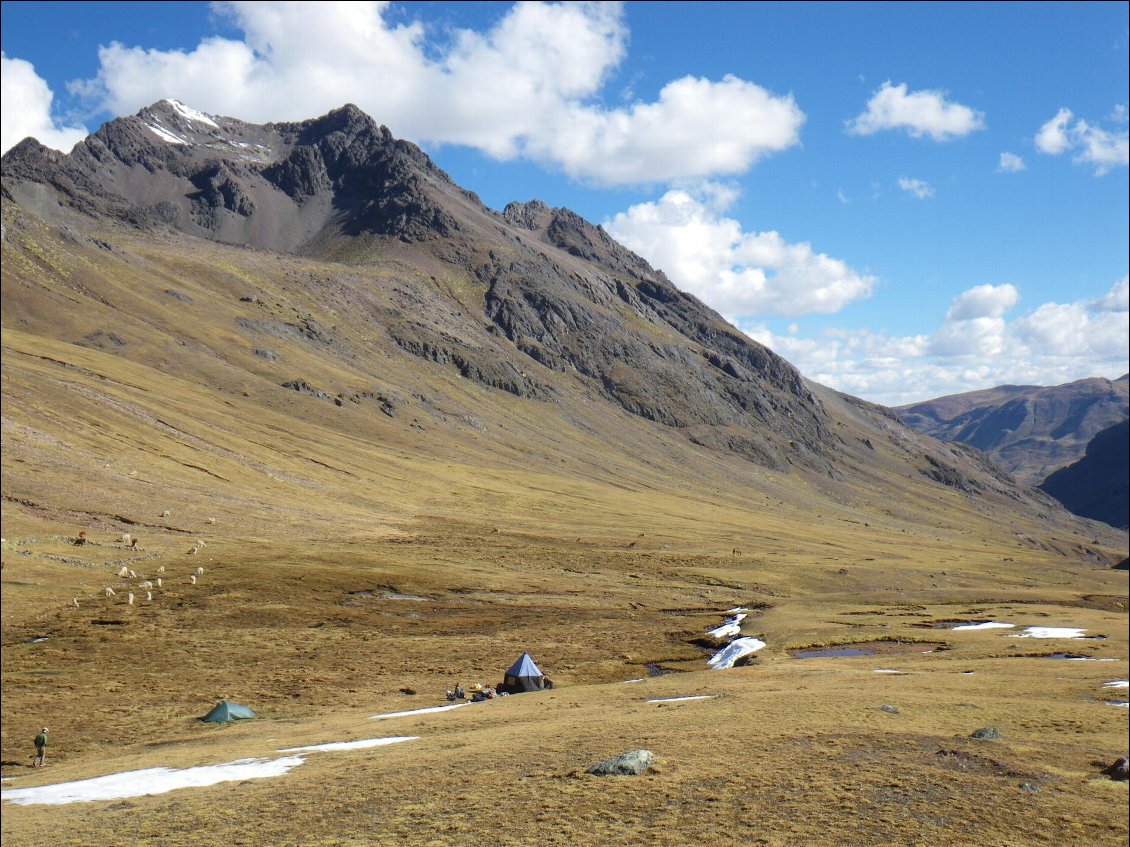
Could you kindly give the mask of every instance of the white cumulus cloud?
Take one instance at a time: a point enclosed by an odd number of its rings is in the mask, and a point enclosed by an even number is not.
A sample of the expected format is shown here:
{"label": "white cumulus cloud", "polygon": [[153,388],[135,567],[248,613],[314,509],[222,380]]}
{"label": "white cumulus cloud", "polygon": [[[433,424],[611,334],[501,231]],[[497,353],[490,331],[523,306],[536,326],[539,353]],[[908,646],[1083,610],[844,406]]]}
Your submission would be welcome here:
{"label": "white cumulus cloud", "polygon": [[[1090,124],[1082,119],[1076,119],[1070,109],[1061,108],[1054,117],[1041,126],[1033,140],[1038,151],[1050,155],[1058,155],[1070,151],[1074,153],[1073,159],[1076,163],[1092,166],[1095,176],[1103,176],[1116,167],[1126,167],[1130,162],[1130,134],[1126,129],[1111,131]],[[1111,119],[1118,123],[1125,123],[1125,107],[1116,107]]]}
{"label": "white cumulus cloud", "polygon": [[876,91],[868,102],[865,111],[847,123],[849,133],[855,135],[870,135],[881,131],[904,129],[914,138],[929,137],[935,141],[946,141],[965,136],[986,126],[983,113],[959,103],[948,102],[944,92],[935,90],[909,91],[906,82],[895,86],[888,80]]}
{"label": "white cumulus cloud", "polygon": [[305,119],[352,101],[399,136],[420,142],[468,145],[504,161],[522,156],[563,170],[572,177],[605,185],[652,183],[741,173],[762,157],[797,144],[805,117],[790,95],[778,96],[753,83],[730,75],[716,81],[689,76],[666,83],[656,100],[609,108],[600,103],[601,88],[626,55],[628,33],[620,3],[516,3],[487,31],[460,30],[440,42],[419,22],[395,24],[386,19],[386,2],[227,2],[214,5],[242,34],[241,39],[207,38],[190,50],[158,50],[115,43],[101,48],[98,77],[72,84],[72,90],[114,114],[126,114],[169,96],[204,111],[258,122]]}
{"label": "white cumulus cloud", "polygon": [[798,333],[775,334],[761,323],[739,324],[748,334],[775,350],[798,367],[805,376],[837,389],[891,406],[1005,384],[1056,385],[1095,375],[1114,379],[1129,371],[1130,319],[1127,276],[1122,278],[1102,297],[1088,301],[1041,304],[1031,312],[1009,319],[1007,314],[1018,306],[1021,292],[1013,285],[981,285],[958,294],[933,333],[901,337],[865,329],[850,331],[827,326],[811,338]]}
{"label": "white cumulus cloud", "polygon": [[1016,154],[1009,152],[1001,152],[997,171],[1003,173],[1016,173],[1026,170],[1026,166],[1023,158]]}
{"label": "white cumulus cloud", "polygon": [[0,111],[0,153],[4,153],[26,137],[34,137],[46,146],[66,152],[89,133],[82,125],[64,125],[51,116],[51,106],[54,96],[46,81],[39,76],[30,62],[0,53],[2,99],[3,107]]}
{"label": "white cumulus cloud", "polygon": [[809,243],[789,243],[777,232],[743,232],[740,222],[723,214],[736,197],[732,189],[709,183],[693,192],[681,189],[668,191],[657,201],[638,204],[604,222],[604,227],[613,237],[665,272],[677,286],[692,293],[726,316],[830,314],[851,302],[870,295],[877,281],[873,276],[854,271],[845,262],[815,251]]}
{"label": "white cumulus cloud", "polygon": [[900,177],[898,181],[899,188],[905,192],[910,194],[918,199],[928,199],[935,196],[935,189],[928,183],[922,180],[903,177]]}

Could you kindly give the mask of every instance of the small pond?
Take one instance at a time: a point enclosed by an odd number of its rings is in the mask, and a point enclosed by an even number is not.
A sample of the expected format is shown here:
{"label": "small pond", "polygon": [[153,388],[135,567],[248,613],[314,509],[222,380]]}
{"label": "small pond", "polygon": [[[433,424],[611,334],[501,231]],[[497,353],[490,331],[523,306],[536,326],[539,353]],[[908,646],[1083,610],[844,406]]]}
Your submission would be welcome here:
{"label": "small pond", "polygon": [[868,642],[837,645],[816,646],[791,650],[789,655],[799,659],[857,657],[879,655],[926,653],[947,648],[945,644],[921,642],[872,641]]}

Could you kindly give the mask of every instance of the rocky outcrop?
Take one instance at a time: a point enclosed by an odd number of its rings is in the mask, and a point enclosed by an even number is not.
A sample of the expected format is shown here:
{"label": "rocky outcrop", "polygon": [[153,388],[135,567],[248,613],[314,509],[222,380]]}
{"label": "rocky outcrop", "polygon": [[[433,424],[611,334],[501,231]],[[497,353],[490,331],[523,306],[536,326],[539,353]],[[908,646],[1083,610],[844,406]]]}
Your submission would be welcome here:
{"label": "rocky outcrop", "polygon": [[638,776],[644,774],[654,764],[654,757],[651,751],[642,749],[628,752],[616,757],[608,759],[590,767],[585,773],[597,776]]}

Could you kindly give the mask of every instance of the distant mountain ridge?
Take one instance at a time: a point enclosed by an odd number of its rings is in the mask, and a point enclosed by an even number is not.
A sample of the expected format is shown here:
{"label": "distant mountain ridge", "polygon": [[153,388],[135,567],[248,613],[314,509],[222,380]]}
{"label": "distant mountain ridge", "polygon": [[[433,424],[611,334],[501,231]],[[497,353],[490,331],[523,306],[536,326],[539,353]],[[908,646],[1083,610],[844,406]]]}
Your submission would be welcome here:
{"label": "distant mountain ridge", "polygon": [[919,431],[943,440],[968,444],[983,451],[1020,480],[1036,486],[1051,474],[1084,456],[1089,441],[1102,430],[1130,417],[1130,374],[1116,379],[1090,378],[1052,387],[1007,385],[985,390],[953,395],[894,408],[899,418]]}

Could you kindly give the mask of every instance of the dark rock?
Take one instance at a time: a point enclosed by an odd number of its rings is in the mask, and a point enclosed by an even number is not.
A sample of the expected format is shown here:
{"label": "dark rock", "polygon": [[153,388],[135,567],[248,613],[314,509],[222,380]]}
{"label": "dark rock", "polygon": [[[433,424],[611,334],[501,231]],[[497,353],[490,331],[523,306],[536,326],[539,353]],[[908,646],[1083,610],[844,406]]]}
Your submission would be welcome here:
{"label": "dark rock", "polygon": [[1130,777],[1130,758],[1123,756],[1102,771],[1103,774],[1109,776],[1112,780],[1119,781],[1127,781]]}
{"label": "dark rock", "polygon": [[899,715],[900,711],[895,705],[885,704],[880,707],[880,711],[890,714],[895,715]]}
{"label": "dark rock", "polygon": [[586,773],[598,776],[614,775],[619,776],[643,775],[654,762],[654,755],[649,750],[635,750],[601,762],[589,768]]}
{"label": "dark rock", "polygon": [[1020,784],[1020,789],[1027,792],[1032,793],[1040,793],[1041,789],[1036,785],[1029,782],[1025,782]]}
{"label": "dark rock", "polygon": [[981,740],[999,740],[1004,738],[1003,734],[998,731],[995,727],[984,727],[973,732],[970,737]]}
{"label": "dark rock", "polygon": [[163,293],[183,303],[192,303],[193,301],[190,296],[173,289],[165,289]]}

